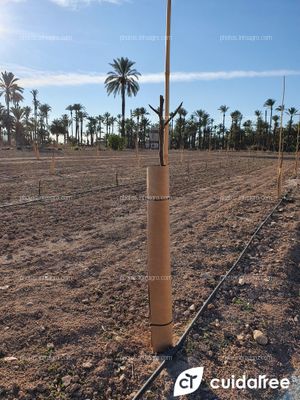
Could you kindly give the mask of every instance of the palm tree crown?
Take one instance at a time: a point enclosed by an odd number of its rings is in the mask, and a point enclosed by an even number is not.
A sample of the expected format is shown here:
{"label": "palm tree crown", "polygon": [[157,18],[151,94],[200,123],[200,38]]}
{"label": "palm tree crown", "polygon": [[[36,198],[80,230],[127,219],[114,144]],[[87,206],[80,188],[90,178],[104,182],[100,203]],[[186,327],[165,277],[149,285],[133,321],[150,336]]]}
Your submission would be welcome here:
{"label": "palm tree crown", "polygon": [[139,90],[139,85],[137,81],[141,74],[133,67],[136,63],[126,58],[121,57],[112,61],[114,62],[110,64],[113,69],[112,71],[108,72],[108,76],[105,81],[105,86],[107,90],[108,95],[113,94],[115,97],[117,94],[121,94],[122,100],[122,127],[121,132],[123,137],[125,137],[125,96],[136,96]]}

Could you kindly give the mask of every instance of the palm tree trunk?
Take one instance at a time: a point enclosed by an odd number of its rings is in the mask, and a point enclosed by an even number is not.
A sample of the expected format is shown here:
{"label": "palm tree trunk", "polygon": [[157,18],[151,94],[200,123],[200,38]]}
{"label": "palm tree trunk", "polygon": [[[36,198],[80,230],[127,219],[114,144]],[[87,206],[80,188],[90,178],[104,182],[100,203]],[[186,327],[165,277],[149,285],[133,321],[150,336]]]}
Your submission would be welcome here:
{"label": "palm tree trunk", "polygon": [[223,131],[222,144],[222,148],[224,148],[225,144],[225,113],[223,113]]}
{"label": "palm tree trunk", "polygon": [[125,86],[123,83],[121,92],[122,98],[122,130],[121,135],[124,139],[125,137]]}
{"label": "palm tree trunk", "polygon": [[10,106],[8,96],[7,97],[6,101],[7,111],[7,125],[6,123],[7,129],[7,134],[8,144],[10,147],[11,143],[11,135],[10,118]]}

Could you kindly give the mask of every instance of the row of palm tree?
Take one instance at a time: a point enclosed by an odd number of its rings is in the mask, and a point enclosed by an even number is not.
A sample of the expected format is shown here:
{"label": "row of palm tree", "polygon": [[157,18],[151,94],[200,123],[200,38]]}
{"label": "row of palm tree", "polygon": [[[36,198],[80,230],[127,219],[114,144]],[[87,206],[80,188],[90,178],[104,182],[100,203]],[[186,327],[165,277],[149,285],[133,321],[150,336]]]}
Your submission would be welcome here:
{"label": "row of palm tree", "polygon": [[[0,96],[4,96],[6,108],[0,104],[0,138],[3,142],[3,131],[6,130],[7,142],[11,146],[12,132],[17,146],[32,143],[50,143],[52,134],[59,142],[59,136],[63,137],[64,143],[70,143],[78,145],[102,143],[106,146],[109,135],[118,134],[126,141],[127,147],[132,148],[137,146],[146,147],[152,122],[147,118],[148,112],[143,106],[130,112],[130,118],[126,118],[126,97],[136,96],[139,90],[138,81],[140,74],[134,67],[135,63],[127,58],[114,59],[111,64],[112,70],[108,74],[105,84],[108,95],[121,95],[122,113],[115,117],[108,112],[101,115],[93,116],[88,115],[83,105],[79,103],[69,105],[65,108],[69,115],[65,114],[49,123],[49,115],[52,110],[50,105],[41,103],[38,98],[39,92],[35,89],[31,91],[33,108],[19,106],[23,99],[23,89],[19,86],[17,78],[10,72],[1,73],[0,84]],[[295,106],[281,111],[281,106],[275,107],[276,101],[270,98],[264,103],[265,113],[260,110],[255,111],[255,121],[248,120],[243,122],[243,116],[238,109],[230,113],[231,121],[230,127],[226,127],[226,117],[230,108],[225,105],[218,107],[222,117],[222,123],[216,125],[214,120],[204,109],[198,109],[187,118],[188,112],[182,106],[179,111],[177,120],[171,122],[170,129],[171,146],[175,148],[208,149],[244,149],[250,146],[257,149],[276,150],[278,146],[279,116],[276,112],[285,112],[290,117],[284,131],[285,151],[292,151],[295,147],[297,126],[293,123],[298,112]]]}
{"label": "row of palm tree", "polygon": [[[175,148],[198,148],[202,150],[207,149],[232,149],[239,150],[251,147],[255,149],[276,151],[278,149],[279,139],[279,127],[280,115],[274,114],[274,107],[276,101],[272,99],[268,99],[264,104],[265,109],[264,118],[262,110],[256,110],[254,114],[256,118],[254,122],[250,120],[243,121],[243,115],[238,109],[230,113],[231,120],[230,127],[226,129],[226,116],[230,108],[225,105],[219,106],[219,110],[222,116],[222,123],[216,125],[214,120],[205,110],[201,109],[194,111],[187,120],[188,113],[183,107],[179,110],[177,119],[174,124],[171,124],[171,145]],[[288,122],[284,130],[284,151],[293,151],[296,146],[297,135],[299,123],[295,125],[295,116],[299,114],[295,106],[282,111],[282,106],[277,106],[275,111],[280,113],[285,112],[288,116]]]}

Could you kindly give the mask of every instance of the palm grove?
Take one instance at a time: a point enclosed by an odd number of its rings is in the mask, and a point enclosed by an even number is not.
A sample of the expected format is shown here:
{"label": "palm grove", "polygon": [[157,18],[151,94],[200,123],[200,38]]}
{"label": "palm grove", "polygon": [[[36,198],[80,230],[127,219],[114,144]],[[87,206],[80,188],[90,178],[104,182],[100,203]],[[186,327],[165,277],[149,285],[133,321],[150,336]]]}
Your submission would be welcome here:
{"label": "palm grove", "polygon": [[[0,79],[0,98],[4,98],[4,104],[0,104],[0,142],[9,146],[13,144],[18,148],[34,144],[43,145],[62,142],[77,147],[82,145],[111,147],[115,149],[134,148],[137,143],[140,148],[146,148],[149,141],[149,132],[157,126],[151,123],[147,110],[144,106],[129,112],[131,116],[126,118],[126,97],[137,96],[139,89],[138,81],[140,74],[134,67],[135,63],[127,58],[114,59],[110,65],[112,69],[107,75],[105,85],[108,95],[121,96],[121,113],[115,116],[107,112],[100,115],[89,116],[81,103],[67,105],[64,115],[49,122],[51,110],[51,106],[41,102],[38,90],[32,89],[32,106],[22,106],[23,98],[23,88],[19,86],[19,79],[11,72],[2,72]],[[277,151],[279,142],[280,120],[280,114],[282,110],[288,117],[288,121],[283,130],[284,151],[295,151],[299,126],[297,117],[298,111],[294,106],[283,110],[281,106],[276,106],[275,99],[267,99],[263,106],[265,111],[255,110],[255,120],[243,120],[243,116],[239,110],[230,111],[229,107],[225,105],[219,107],[221,123],[216,124],[214,119],[203,109],[199,109],[189,114],[182,106],[178,113],[178,117],[170,126],[170,142],[171,148],[178,149],[198,149],[202,150],[225,149],[239,150],[248,149]]]}

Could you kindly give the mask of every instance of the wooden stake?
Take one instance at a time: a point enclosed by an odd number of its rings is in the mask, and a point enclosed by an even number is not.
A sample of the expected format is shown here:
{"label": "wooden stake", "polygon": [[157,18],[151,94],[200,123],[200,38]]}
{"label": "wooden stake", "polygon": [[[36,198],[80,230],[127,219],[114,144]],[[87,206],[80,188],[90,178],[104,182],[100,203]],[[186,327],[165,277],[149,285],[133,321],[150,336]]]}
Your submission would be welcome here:
{"label": "wooden stake", "polygon": [[299,154],[299,144],[300,128],[300,112],[299,114],[299,118],[297,134],[296,148],[295,155],[295,176],[297,179],[298,175],[298,170]]}
{"label": "wooden stake", "polygon": [[37,143],[33,143],[34,152],[37,160],[40,160],[40,155],[38,145]]}
{"label": "wooden stake", "polygon": [[41,194],[41,182],[39,179],[38,188],[38,195],[40,198]]}
{"label": "wooden stake", "polygon": [[278,162],[277,186],[277,195],[279,199],[281,197],[282,187],[282,177],[283,157],[283,115],[284,109],[285,89],[285,75],[283,78],[283,88],[282,103],[280,119],[280,126],[279,141]]}
{"label": "wooden stake", "polygon": [[171,28],[171,18],[172,2],[171,0],[167,0],[167,9],[166,32],[166,49],[165,72],[165,121],[168,121],[164,128],[164,142],[163,151],[164,155],[165,165],[169,164],[168,150],[169,144],[169,109],[170,87],[170,62]]}

